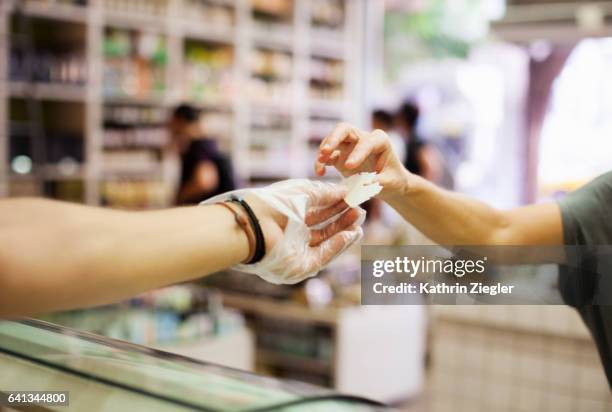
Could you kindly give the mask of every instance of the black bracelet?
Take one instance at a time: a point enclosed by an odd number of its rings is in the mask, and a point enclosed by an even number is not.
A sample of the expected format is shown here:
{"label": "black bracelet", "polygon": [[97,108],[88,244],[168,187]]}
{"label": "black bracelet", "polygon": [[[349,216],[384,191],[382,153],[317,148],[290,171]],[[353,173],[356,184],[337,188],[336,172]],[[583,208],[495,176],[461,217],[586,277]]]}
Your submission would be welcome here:
{"label": "black bracelet", "polygon": [[245,210],[251,223],[255,236],[255,250],[252,260],[245,264],[254,264],[262,260],[265,254],[265,241],[262,229],[258,219],[255,214],[251,208],[245,200],[239,197],[235,196],[231,196],[229,201],[237,203]]}

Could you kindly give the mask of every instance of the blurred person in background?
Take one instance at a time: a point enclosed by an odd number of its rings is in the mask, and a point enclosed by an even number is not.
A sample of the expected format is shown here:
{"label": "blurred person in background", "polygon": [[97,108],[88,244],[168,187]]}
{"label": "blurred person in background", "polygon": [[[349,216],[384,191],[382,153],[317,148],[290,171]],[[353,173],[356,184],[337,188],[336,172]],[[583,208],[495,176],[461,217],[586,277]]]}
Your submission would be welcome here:
{"label": "blurred person in background", "polygon": [[378,129],[382,130],[388,134],[391,144],[399,159],[403,162],[406,160],[406,145],[401,135],[396,131],[393,114],[387,111],[379,109],[372,112],[371,125],[372,123],[372,129]]}
{"label": "blurred person in background", "polygon": [[612,387],[612,288],[612,262],[605,252],[594,253],[599,247],[612,245],[612,171],[601,176],[557,202],[542,203],[505,210],[499,210],[473,198],[441,188],[406,169],[394,153],[388,137],[382,130],[363,131],[348,124],[340,124],[321,143],[315,169],[317,175],[324,176],[326,166],[333,166],[345,176],[363,172],[376,172],[383,189],[377,197],[390,205],[405,219],[438,244],[450,246],[476,245],[481,246],[583,246],[587,246],[586,252],[575,253],[571,268],[560,268],[558,286],[565,303],[576,308],[589,329],[598,349],[608,381]]}
{"label": "blurred person in background", "polygon": [[405,150],[405,157],[400,159],[408,171],[435,183],[440,183],[444,174],[442,157],[438,150],[431,144],[422,139],[417,133],[417,129],[420,113],[419,108],[414,104],[410,102],[405,102],[400,107],[394,118],[397,131],[401,135],[404,140]]}
{"label": "blurred person in background", "polygon": [[174,109],[168,123],[172,144],[179,154],[181,163],[180,181],[175,203],[179,205],[197,204],[209,198],[232,190],[236,188],[231,160],[219,151],[216,141],[207,136],[204,132],[200,117],[200,110],[188,104],[182,104]]}

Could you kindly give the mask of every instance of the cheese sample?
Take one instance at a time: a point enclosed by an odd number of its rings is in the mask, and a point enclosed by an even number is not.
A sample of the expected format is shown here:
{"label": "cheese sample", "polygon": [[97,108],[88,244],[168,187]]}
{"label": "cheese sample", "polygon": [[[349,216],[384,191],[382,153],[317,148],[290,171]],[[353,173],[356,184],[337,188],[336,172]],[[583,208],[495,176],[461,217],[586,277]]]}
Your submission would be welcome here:
{"label": "cheese sample", "polygon": [[382,186],[377,181],[375,183],[376,173],[361,173],[351,176],[343,181],[343,184],[348,188],[348,192],[344,199],[347,204],[351,207],[355,207],[375,196],[382,190]]}

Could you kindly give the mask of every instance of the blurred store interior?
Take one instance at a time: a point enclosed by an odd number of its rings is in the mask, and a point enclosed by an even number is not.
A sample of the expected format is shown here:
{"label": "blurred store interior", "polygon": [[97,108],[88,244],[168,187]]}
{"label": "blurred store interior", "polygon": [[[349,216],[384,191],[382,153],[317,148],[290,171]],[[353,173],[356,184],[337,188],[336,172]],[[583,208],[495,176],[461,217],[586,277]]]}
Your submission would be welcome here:
{"label": "blurred store interior", "polygon": [[[216,170],[213,187],[227,174],[235,187],[263,185],[289,178],[314,178],[313,162],[319,143],[340,121],[387,130],[404,161],[437,183],[503,208],[560,197],[612,167],[612,1],[537,0],[1,0],[0,17],[0,196],[36,196],[132,211],[176,206],[180,183],[180,153],[167,125],[175,107],[182,104],[198,114],[202,132],[215,143],[231,173]],[[254,276],[231,272],[220,273],[197,282],[170,287],[115,305],[43,316],[52,322],[257,373],[305,382],[386,402],[408,411],[612,411],[612,397],[594,345],[575,311],[563,306],[360,306],[359,246],[349,250],[317,277],[293,286],[273,286]],[[423,244],[429,241],[379,201],[369,201],[364,244]],[[408,145],[405,134],[419,136],[419,145]]]}

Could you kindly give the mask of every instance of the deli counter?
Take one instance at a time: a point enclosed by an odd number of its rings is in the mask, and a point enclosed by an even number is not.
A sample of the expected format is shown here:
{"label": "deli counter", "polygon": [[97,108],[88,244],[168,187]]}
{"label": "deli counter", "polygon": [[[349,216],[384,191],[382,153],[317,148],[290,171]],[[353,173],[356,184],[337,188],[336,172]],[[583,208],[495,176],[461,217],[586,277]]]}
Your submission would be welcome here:
{"label": "deli counter", "polygon": [[[306,384],[279,380],[211,364],[169,353],[36,320],[0,321],[0,400],[0,410],[85,411],[275,411],[295,412],[308,411],[345,411],[368,412],[388,410],[385,406],[366,399],[338,394],[329,390]],[[54,405],[38,402],[32,410],[32,404],[21,403],[13,397],[9,407],[7,394],[28,391],[62,392],[68,396],[64,405]]]}

